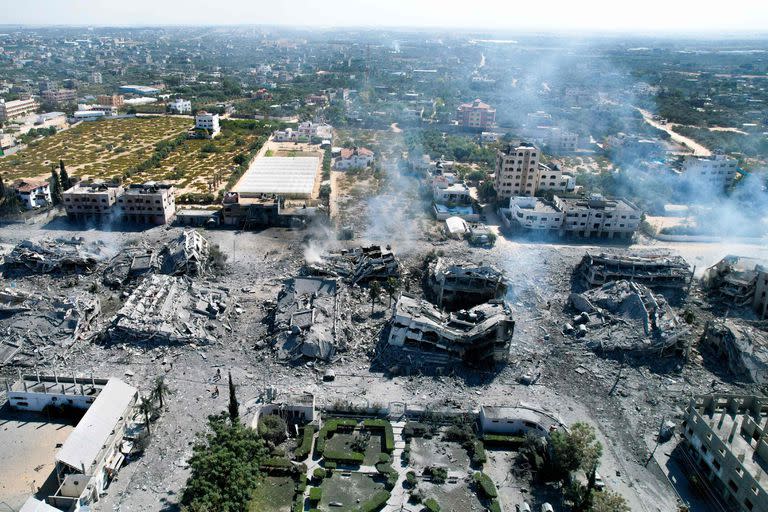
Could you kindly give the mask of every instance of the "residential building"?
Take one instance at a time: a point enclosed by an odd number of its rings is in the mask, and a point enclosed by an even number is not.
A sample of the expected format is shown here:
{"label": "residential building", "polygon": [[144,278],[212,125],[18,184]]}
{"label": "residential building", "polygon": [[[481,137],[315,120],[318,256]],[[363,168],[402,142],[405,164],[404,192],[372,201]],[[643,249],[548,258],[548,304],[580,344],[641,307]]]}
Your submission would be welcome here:
{"label": "residential building", "polygon": [[34,180],[27,179],[18,181],[12,185],[12,189],[16,191],[17,197],[25,209],[33,209],[45,206],[51,203],[50,183],[46,180]]}
{"label": "residential building", "polygon": [[53,90],[47,90],[42,93],[42,99],[46,102],[57,104],[72,102],[76,101],[77,95],[77,91],[73,89],[55,89]]}
{"label": "residential building", "polygon": [[203,131],[207,132],[209,137],[213,138],[220,133],[219,116],[218,114],[203,111],[196,114],[195,119],[195,131]]}
{"label": "residential building", "polygon": [[124,95],[119,95],[114,94],[112,95],[101,95],[97,96],[97,101],[99,105],[109,106],[118,108],[124,106]]}
{"label": "residential building", "polygon": [[576,184],[575,177],[562,171],[558,164],[546,165],[540,163],[537,168],[537,172],[534,193],[545,190],[548,191],[574,191]]}
{"label": "residential building", "polygon": [[268,403],[264,404],[257,410],[251,423],[252,428],[257,429],[260,418],[270,415],[275,415],[280,417],[289,425],[302,425],[313,422],[317,417],[315,406],[315,398],[313,394],[307,393],[292,395],[278,396],[276,388],[267,388],[267,397]]}
{"label": "residential building", "polygon": [[299,124],[299,125],[297,130],[300,136],[309,139],[313,138],[332,139],[333,135],[333,128],[331,125],[322,123],[314,123],[310,121],[306,121]]}
{"label": "residential building", "polygon": [[192,108],[191,101],[178,98],[172,102],[168,105],[171,112],[177,114],[192,114]]}
{"label": "residential building", "polygon": [[101,72],[95,71],[91,74],[91,82],[95,84],[102,84],[103,82],[103,78]]}
{"label": "residential building", "polygon": [[283,130],[276,130],[273,134],[273,139],[277,142],[307,142],[310,140],[306,137],[301,135],[300,132],[291,128],[287,128]]}
{"label": "residential building", "polygon": [[176,211],[174,185],[150,182],[143,184],[134,184],[129,186],[117,199],[116,213],[124,220],[130,222],[145,223],[161,225],[172,221]]}
{"label": "residential building", "polygon": [[508,199],[515,196],[535,196],[539,179],[538,173],[540,154],[539,148],[530,143],[522,142],[517,144],[509,144],[497,152],[494,182],[494,186],[498,199]]}
{"label": "residential building", "polygon": [[374,152],[368,149],[361,147],[355,147],[353,148],[343,148],[341,151],[339,156],[334,163],[334,167],[338,170],[344,170],[360,168],[364,168],[372,164],[374,160]]}
{"label": "residential building", "polygon": [[479,99],[476,99],[469,103],[461,104],[457,109],[457,119],[459,126],[467,129],[476,130],[489,131],[495,124],[496,110],[491,107]]}
{"label": "residential building", "polygon": [[5,121],[20,117],[30,113],[34,113],[39,107],[38,103],[32,99],[25,99],[6,101],[0,98],[0,121]]}
{"label": "residential building", "polygon": [[688,465],[686,473],[696,477],[697,482],[710,490],[710,496],[720,502],[718,509],[738,512],[752,512],[768,510],[768,496],[764,481],[765,468],[768,464],[768,401],[764,397],[752,395],[730,395],[720,394],[695,397],[691,399],[681,425],[683,461]]}
{"label": "residential building", "polygon": [[113,206],[117,203],[117,199],[123,192],[123,186],[110,182],[80,182],[63,193],[65,211],[71,220],[79,220],[87,218],[105,218],[113,214]]}
{"label": "residential building", "polygon": [[518,406],[493,406],[481,405],[479,415],[479,422],[483,434],[500,435],[510,435],[523,436],[529,433],[539,436],[548,435],[551,430],[558,428],[562,424],[554,416],[543,411],[522,405]]}
{"label": "residential building", "polygon": [[511,218],[521,227],[527,230],[536,231],[545,231],[549,232],[558,231],[562,228],[564,222],[565,216],[564,212],[556,208],[551,202],[541,199],[529,196],[518,196],[510,198],[509,207],[511,214]]}
{"label": "residential building", "polygon": [[707,185],[718,188],[725,188],[735,179],[738,168],[738,161],[721,153],[716,153],[710,157],[690,156],[686,157],[683,163],[682,169],[683,177],[688,179],[697,184]]}
{"label": "residential building", "polygon": [[463,183],[456,183],[448,185],[443,181],[438,181],[433,184],[433,198],[436,203],[447,204],[457,204],[464,205],[473,203],[469,187]]}

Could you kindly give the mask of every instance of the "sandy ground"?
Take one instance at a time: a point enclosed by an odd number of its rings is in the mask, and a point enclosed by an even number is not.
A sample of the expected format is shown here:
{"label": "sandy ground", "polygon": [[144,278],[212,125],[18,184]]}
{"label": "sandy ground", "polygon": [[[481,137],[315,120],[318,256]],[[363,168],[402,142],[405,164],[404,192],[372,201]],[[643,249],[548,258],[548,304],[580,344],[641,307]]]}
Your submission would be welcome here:
{"label": "sandy ground", "polygon": [[709,156],[712,154],[710,150],[704,146],[692,139],[684,136],[674,131],[672,125],[668,124],[663,124],[653,119],[653,114],[649,111],[638,108],[637,110],[642,114],[646,123],[660,130],[667,132],[675,142],[677,142],[691,149],[694,155],[701,156]]}

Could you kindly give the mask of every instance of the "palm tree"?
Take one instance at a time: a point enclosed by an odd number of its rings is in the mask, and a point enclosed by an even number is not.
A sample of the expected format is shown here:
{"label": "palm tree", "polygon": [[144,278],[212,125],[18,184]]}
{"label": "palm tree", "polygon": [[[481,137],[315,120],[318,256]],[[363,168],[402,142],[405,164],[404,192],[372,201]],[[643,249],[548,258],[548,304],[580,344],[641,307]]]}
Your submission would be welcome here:
{"label": "palm tree", "polygon": [[375,302],[381,292],[381,284],[375,280],[370,283],[369,288],[369,297],[371,301],[372,306],[371,315],[374,311]]}
{"label": "palm tree", "polygon": [[164,408],[164,398],[173,393],[164,380],[164,376],[160,376],[155,379],[153,388],[150,394],[151,398],[159,402],[159,408],[162,409]]}
{"label": "palm tree", "polygon": [[147,429],[148,434],[152,433],[151,432],[150,427],[150,421],[156,410],[155,406],[152,400],[144,398],[141,402],[139,406],[139,410],[144,417],[145,425]]}
{"label": "palm tree", "polygon": [[400,287],[400,281],[395,277],[391,276],[387,278],[384,286],[386,291],[389,296],[389,305],[391,308],[393,298],[397,293]]}

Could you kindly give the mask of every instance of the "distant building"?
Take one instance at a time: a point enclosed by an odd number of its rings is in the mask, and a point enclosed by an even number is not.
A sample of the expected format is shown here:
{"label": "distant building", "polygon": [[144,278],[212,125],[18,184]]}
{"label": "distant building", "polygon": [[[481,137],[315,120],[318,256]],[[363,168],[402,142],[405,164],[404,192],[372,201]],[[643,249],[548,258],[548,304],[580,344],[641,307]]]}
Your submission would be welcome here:
{"label": "distant building", "polygon": [[95,84],[102,84],[103,80],[101,72],[95,71],[91,74],[91,82]]}
{"label": "distant building", "polygon": [[287,128],[283,130],[276,130],[273,134],[273,139],[277,142],[308,142],[308,137],[300,135],[301,133],[291,128]]}
{"label": "distant building", "polygon": [[46,102],[57,104],[72,102],[76,101],[77,97],[77,91],[73,89],[56,89],[54,90],[47,90],[42,93],[42,99]]}
{"label": "distant building", "polygon": [[113,214],[113,206],[117,203],[117,199],[123,192],[123,187],[119,184],[108,182],[80,182],[63,193],[64,206],[68,217],[72,220],[80,220],[88,218],[107,218]]}
{"label": "distant building", "polygon": [[195,130],[201,132],[207,132],[209,138],[213,138],[220,133],[219,115],[203,111],[196,114],[195,119]]}
{"label": "distant building", "polygon": [[685,158],[682,168],[683,177],[690,179],[697,183],[708,185],[719,188],[725,188],[735,179],[738,168],[738,161],[723,154],[719,153],[709,157],[689,156]]}
{"label": "distant building", "polygon": [[320,124],[307,121],[299,124],[298,131],[300,135],[309,139],[313,138],[332,139],[333,135],[333,127],[328,124]]}
{"label": "distant building", "polygon": [[30,113],[34,113],[38,109],[39,105],[35,100],[31,99],[6,101],[0,98],[0,121],[5,121],[20,117]]}
{"label": "distant building", "polygon": [[341,151],[339,156],[334,163],[334,167],[339,170],[344,170],[360,168],[364,168],[372,164],[374,160],[374,152],[368,149],[361,147],[356,147],[354,148],[343,148]]}
{"label": "distant building", "polygon": [[161,93],[161,88],[156,87],[137,85],[124,85],[119,87],[120,92],[123,93],[141,95],[153,95]]}
{"label": "distant building", "polygon": [[179,114],[192,114],[192,108],[191,101],[178,98],[169,104],[169,108],[172,113]]}
{"label": "distant building", "polygon": [[118,108],[124,105],[124,95],[97,95],[97,101],[99,105],[106,105]]}
{"label": "distant building", "polygon": [[116,213],[124,220],[129,222],[146,223],[160,225],[172,222],[176,212],[175,197],[175,190],[173,185],[150,182],[150,183],[130,185],[117,199]]}
{"label": "distant building", "polygon": [[457,108],[457,120],[460,127],[475,130],[482,130],[487,131],[495,125],[496,110],[491,107],[479,99],[475,99],[473,102],[462,104]]}
{"label": "distant building", "polygon": [[73,121],[92,121],[100,119],[108,116],[109,114],[104,110],[90,110],[79,110],[73,113]]}
{"label": "distant building", "polygon": [[521,227],[527,230],[536,231],[556,232],[560,230],[564,223],[565,216],[564,212],[558,209],[550,202],[530,196],[519,196],[510,198],[510,202],[509,206],[511,214],[511,218]]}
{"label": "distant building", "polygon": [[10,187],[15,191],[19,200],[25,209],[33,209],[48,205],[51,201],[50,185],[47,180],[19,180]]}
{"label": "distant building", "polygon": [[752,512],[768,510],[768,490],[764,484],[765,469],[768,465],[768,404],[764,397],[752,395],[710,395],[691,398],[681,426],[683,440],[681,444],[687,456],[681,459],[688,463],[687,473],[697,476],[699,484],[708,487],[720,502],[720,509],[738,512]]}

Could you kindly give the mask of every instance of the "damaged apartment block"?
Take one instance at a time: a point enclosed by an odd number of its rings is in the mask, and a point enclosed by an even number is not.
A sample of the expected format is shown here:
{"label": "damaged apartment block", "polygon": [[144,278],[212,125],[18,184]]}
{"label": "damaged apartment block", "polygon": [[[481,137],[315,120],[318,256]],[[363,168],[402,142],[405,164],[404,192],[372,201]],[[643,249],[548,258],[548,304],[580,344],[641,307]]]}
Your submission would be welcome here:
{"label": "damaged apartment block", "polygon": [[503,274],[497,269],[489,265],[475,266],[469,263],[448,263],[444,258],[438,257],[429,264],[428,283],[428,290],[431,300],[440,307],[452,311],[473,307],[493,299],[501,299],[506,295],[507,287]]}
{"label": "damaged apartment block", "polygon": [[442,312],[431,303],[410,295],[402,294],[396,304],[391,322],[388,340],[389,345],[402,348],[407,352],[416,352],[415,358],[421,364],[447,364],[453,362],[463,362],[471,364],[490,364],[507,362],[515,323],[509,305],[502,300],[493,300],[470,309],[451,313]]}
{"label": "damaged apartment block", "polygon": [[390,277],[396,277],[400,275],[400,266],[394,254],[389,250],[375,245],[355,248],[324,256],[320,261],[307,266],[306,272],[311,275],[333,277],[340,277],[350,284],[364,283],[374,279],[384,280]]}
{"label": "damaged apartment block", "polygon": [[27,240],[20,242],[5,258],[4,263],[6,268],[16,268],[39,274],[63,271],[82,272],[92,272],[101,258],[99,254],[100,247],[95,244],[87,249],[83,247],[83,241],[73,238],[69,240],[60,239],[38,243]]}
{"label": "damaged apartment block", "polygon": [[685,260],[679,256],[645,255],[615,255],[603,253],[599,254],[586,253],[576,270],[590,287],[601,286],[609,281],[627,280],[643,284],[652,288],[672,288],[683,289],[687,287],[693,277],[693,273]]}
{"label": "damaged apartment block", "polygon": [[[725,362],[730,372],[738,377],[754,383],[763,384],[768,383],[768,334],[765,330],[765,322],[748,323],[740,320],[726,319],[707,322],[701,341],[701,346],[711,349],[719,359]],[[762,330],[758,327],[762,323]]]}
{"label": "damaged apartment block", "polygon": [[210,252],[210,248],[208,240],[198,232],[193,230],[186,230],[177,238],[168,243],[162,251],[162,264],[161,271],[166,274],[173,275],[188,275],[193,276],[202,275],[207,265]]}
{"label": "damaged apartment block", "polygon": [[715,265],[707,269],[703,278],[703,285],[712,294],[718,296],[727,304],[740,307],[751,307],[760,319],[765,319],[768,314],[768,265],[763,261],[752,258],[729,255],[724,258]]}

